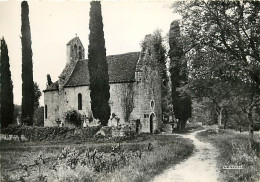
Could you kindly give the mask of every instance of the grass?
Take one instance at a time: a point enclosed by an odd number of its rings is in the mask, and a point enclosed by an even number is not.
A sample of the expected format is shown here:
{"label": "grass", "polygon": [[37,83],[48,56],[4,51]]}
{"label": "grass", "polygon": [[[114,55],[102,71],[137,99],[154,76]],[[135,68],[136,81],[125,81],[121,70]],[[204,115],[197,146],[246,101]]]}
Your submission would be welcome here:
{"label": "grass", "polygon": [[[93,153],[94,149],[99,150],[98,154],[103,156],[104,161],[99,163],[99,167],[105,164],[111,165],[111,156],[114,152],[112,151],[112,147],[118,144],[113,142],[93,143],[75,143],[67,144],[63,143],[59,144],[45,142],[41,143],[26,142],[22,143],[18,142],[2,142],[0,146],[1,158],[1,173],[5,175],[5,180],[16,180],[22,177],[24,181],[107,181],[118,181],[122,182],[133,181],[148,181],[168,167],[178,163],[187,157],[192,154],[194,146],[190,140],[179,138],[177,136],[155,135],[146,134],[136,138],[134,140],[121,143],[120,152],[115,153],[118,163],[114,170],[96,170],[97,163],[88,163],[87,165],[83,165],[79,162],[76,163],[75,169],[68,166],[68,158],[61,159],[57,160],[57,156],[61,154],[62,149],[66,147],[74,148],[80,154],[76,157],[78,161],[87,160],[85,156],[86,151],[89,151]],[[44,158],[48,158],[50,162],[42,163],[40,173],[38,169],[39,165],[30,167],[25,172],[20,168],[21,164],[29,166],[34,164],[39,154],[42,154]],[[153,147],[152,151],[147,149],[149,143],[151,143]],[[51,169],[53,164],[57,164],[55,170]],[[126,162],[121,162],[124,160],[119,160],[124,155]],[[141,157],[137,157],[137,153],[142,153]],[[23,175],[29,173],[25,176]]]}
{"label": "grass", "polygon": [[[255,182],[260,181],[260,159],[257,155],[258,153],[252,149],[248,139],[248,134],[241,134],[231,131],[221,130],[217,133],[215,130],[209,129],[208,130],[201,132],[197,135],[199,139],[210,142],[217,148],[219,152],[219,156],[217,158],[217,165],[219,169],[222,181],[232,182],[235,181],[251,182]],[[223,167],[241,167],[244,169],[223,169]],[[256,136],[256,140],[260,141],[259,140],[260,138]]]}

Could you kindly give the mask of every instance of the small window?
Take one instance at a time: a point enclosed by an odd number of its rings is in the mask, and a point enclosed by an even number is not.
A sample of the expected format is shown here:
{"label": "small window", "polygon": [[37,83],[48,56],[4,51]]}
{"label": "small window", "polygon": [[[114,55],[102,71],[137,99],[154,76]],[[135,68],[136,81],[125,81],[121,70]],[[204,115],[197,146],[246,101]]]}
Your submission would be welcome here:
{"label": "small window", "polygon": [[154,104],[155,106],[154,101],[155,100],[152,100],[150,104],[152,109],[154,109]]}
{"label": "small window", "polygon": [[79,59],[80,59],[84,58],[82,56],[82,49],[80,45],[79,48]]}
{"label": "small window", "polygon": [[74,47],[75,53],[74,51],[75,57],[76,59],[77,57],[77,51],[78,53],[77,49],[77,45],[75,43]]}
{"label": "small window", "polygon": [[47,105],[45,105],[45,119],[47,119]]}
{"label": "small window", "polygon": [[136,72],[135,75],[136,81],[141,81],[142,77],[142,72]]}
{"label": "small window", "polygon": [[78,110],[82,110],[82,94],[80,92],[78,95]]}

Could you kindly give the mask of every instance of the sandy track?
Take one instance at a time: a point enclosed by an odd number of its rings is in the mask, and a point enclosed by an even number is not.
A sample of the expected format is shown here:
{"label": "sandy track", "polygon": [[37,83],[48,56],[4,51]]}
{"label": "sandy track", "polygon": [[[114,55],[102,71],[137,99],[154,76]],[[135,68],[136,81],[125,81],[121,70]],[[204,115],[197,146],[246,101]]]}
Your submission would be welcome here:
{"label": "sandy track", "polygon": [[216,165],[216,161],[215,159],[218,153],[217,152],[216,148],[214,147],[209,143],[199,141],[195,136],[199,131],[197,131],[187,135],[178,135],[184,137],[182,138],[187,138],[192,140],[195,146],[195,150],[192,156],[174,167],[170,168],[166,170],[161,174],[155,177],[152,181],[153,182],[217,182],[218,180],[218,174]]}

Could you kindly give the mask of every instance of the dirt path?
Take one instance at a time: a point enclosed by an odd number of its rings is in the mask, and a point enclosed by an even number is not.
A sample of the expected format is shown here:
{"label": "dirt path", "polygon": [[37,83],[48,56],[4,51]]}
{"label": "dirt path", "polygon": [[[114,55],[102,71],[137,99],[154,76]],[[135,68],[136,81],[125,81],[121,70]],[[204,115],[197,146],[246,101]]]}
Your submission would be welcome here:
{"label": "dirt path", "polygon": [[215,159],[217,155],[217,151],[215,147],[214,147],[209,143],[199,141],[195,136],[199,131],[197,131],[187,135],[181,135],[179,136],[193,140],[193,142],[195,146],[195,150],[193,155],[189,158],[183,162],[165,171],[161,174],[155,177],[152,181],[153,182],[217,182],[218,180],[218,174],[216,165],[216,161]]}

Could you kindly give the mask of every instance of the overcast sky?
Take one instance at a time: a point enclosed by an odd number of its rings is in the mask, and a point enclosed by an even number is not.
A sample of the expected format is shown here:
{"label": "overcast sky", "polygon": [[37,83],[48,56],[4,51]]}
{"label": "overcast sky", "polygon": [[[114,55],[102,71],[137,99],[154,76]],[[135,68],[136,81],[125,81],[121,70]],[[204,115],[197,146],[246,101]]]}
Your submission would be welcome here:
{"label": "overcast sky", "polygon": [[[53,81],[57,81],[59,75],[63,69],[66,63],[66,43],[77,34],[81,40],[86,51],[85,57],[87,58],[89,28],[89,13],[90,5],[88,1],[67,1],[63,2],[47,1],[29,1],[29,13],[32,41],[34,81],[39,84],[41,91],[45,89],[47,80],[45,75],[50,74]],[[135,2],[116,2],[102,1],[102,12],[106,45],[107,55],[117,54],[136,51],[140,51],[140,43],[146,34],[150,34],[157,29],[161,29],[164,37],[168,32],[172,21],[181,17],[173,13],[171,8],[172,2],[168,1],[164,2],[147,2],[143,1]],[[21,1],[7,1],[5,2],[0,0],[0,37],[4,37],[8,45],[10,62],[12,77],[14,88],[14,103],[20,105],[22,97],[21,62],[21,42],[20,38],[21,34]],[[40,104],[43,105],[43,95],[40,100]]]}

